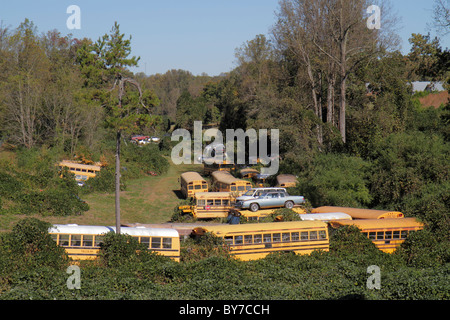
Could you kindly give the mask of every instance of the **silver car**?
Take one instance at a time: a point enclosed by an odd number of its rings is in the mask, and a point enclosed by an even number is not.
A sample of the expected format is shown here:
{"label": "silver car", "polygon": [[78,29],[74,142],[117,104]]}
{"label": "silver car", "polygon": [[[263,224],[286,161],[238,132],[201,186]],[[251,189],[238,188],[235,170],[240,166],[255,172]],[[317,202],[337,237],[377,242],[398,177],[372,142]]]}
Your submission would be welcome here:
{"label": "silver car", "polygon": [[262,194],[273,191],[274,192],[286,192],[286,188],[279,188],[267,187],[265,188],[253,188],[245,192],[245,193],[240,196],[236,198],[236,202],[243,201],[251,199],[255,199],[262,195]]}
{"label": "silver car", "polygon": [[283,207],[291,209],[296,205],[303,204],[305,201],[303,196],[292,196],[283,190],[279,192],[267,192],[254,199],[250,199],[242,201],[238,201],[236,204],[237,207],[243,209],[248,209],[253,212],[260,210],[258,209],[269,208]]}

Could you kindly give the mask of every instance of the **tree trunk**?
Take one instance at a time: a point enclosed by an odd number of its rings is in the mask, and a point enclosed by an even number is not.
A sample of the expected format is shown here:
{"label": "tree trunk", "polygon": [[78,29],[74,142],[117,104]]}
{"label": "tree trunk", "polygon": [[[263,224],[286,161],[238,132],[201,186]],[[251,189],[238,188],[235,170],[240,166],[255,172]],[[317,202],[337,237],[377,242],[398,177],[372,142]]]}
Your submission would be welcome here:
{"label": "tree trunk", "polygon": [[342,140],[345,145],[346,142],[346,121],[345,117],[346,111],[346,84],[347,72],[346,63],[347,55],[346,57],[347,51],[347,32],[341,32],[342,36],[340,47],[340,74],[341,78],[340,89],[340,100],[339,123],[339,129],[341,134]]}
{"label": "tree trunk", "polygon": [[117,132],[116,143],[116,153],[115,158],[116,156],[115,171],[115,211],[116,229],[116,233],[120,235],[120,225],[121,227],[120,218],[120,146],[121,132],[120,128]]}
{"label": "tree trunk", "polygon": [[330,63],[330,69],[328,75],[327,84],[328,82],[327,95],[327,123],[334,125],[334,90],[335,80],[334,63]]}
{"label": "tree trunk", "polygon": [[345,75],[344,75],[341,81],[340,90],[340,101],[339,122],[339,128],[341,135],[342,140],[345,144],[346,142],[346,125],[345,121],[346,121],[345,117],[346,109],[346,79]]}

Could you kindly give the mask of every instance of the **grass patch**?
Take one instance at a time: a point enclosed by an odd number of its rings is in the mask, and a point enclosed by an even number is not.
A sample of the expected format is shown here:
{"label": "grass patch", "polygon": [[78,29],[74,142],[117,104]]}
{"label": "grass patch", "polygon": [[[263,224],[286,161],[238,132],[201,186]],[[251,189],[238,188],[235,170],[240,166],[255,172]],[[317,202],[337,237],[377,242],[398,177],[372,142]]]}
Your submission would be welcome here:
{"label": "grass patch", "polygon": [[[169,158],[170,166],[167,173],[157,176],[147,176],[140,178],[126,181],[127,187],[125,191],[121,191],[121,222],[125,224],[132,223],[160,223],[169,221],[173,213],[173,208],[179,203],[181,195],[179,191],[180,187],[178,180],[181,173],[187,171],[196,171],[201,172],[203,165],[174,165]],[[82,199],[88,203],[90,210],[79,216],[55,217],[51,217],[33,216],[39,219],[45,221],[55,224],[63,224],[74,223],[82,225],[115,225],[115,197],[114,193],[94,193],[83,195]],[[0,217],[0,226],[3,231],[9,231],[17,222],[26,216],[20,215],[4,215]]]}

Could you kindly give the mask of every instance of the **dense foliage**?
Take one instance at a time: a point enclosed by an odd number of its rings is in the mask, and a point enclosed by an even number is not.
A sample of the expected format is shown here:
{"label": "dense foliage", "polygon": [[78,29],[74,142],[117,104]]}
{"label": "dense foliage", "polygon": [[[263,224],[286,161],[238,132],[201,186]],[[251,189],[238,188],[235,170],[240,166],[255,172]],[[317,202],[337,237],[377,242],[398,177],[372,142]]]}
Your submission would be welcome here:
{"label": "dense foliage", "polygon": [[[26,219],[20,222],[10,233],[2,234],[0,241],[0,298],[5,299],[224,299],[228,300],[241,299],[449,299],[450,285],[448,281],[450,256],[448,241],[437,246],[432,245],[433,237],[429,232],[419,232],[395,254],[386,254],[375,248],[372,243],[354,228],[340,229],[331,237],[330,252],[315,252],[310,255],[272,254],[261,260],[244,262],[230,257],[220,241],[212,236],[204,238],[199,242],[189,238],[182,243],[182,262],[177,262],[141,249],[136,241],[125,235],[108,234],[100,258],[96,261],[79,263],[81,274],[81,289],[68,289],[66,282],[70,275],[66,273],[67,267],[72,264],[44,230],[48,225],[37,220]],[[369,289],[366,284],[370,275],[366,269],[373,264],[380,268],[381,289]]]}
{"label": "dense foliage", "polygon": [[[329,253],[317,252],[309,256],[274,254],[257,261],[243,262],[232,259],[217,240],[209,236],[202,244],[189,239],[183,243],[181,264],[137,249],[137,244],[125,237],[109,237],[99,261],[82,263],[82,290],[68,290],[66,268],[71,263],[45,232],[47,226],[39,221],[25,220],[0,238],[0,294],[3,299],[185,299],[338,299],[348,297],[374,299],[449,299],[450,219],[450,156],[450,100],[431,107],[422,105],[419,99],[435,93],[412,91],[411,80],[441,81],[448,93],[450,86],[450,52],[428,35],[412,34],[410,53],[403,55],[396,46],[395,19],[388,19],[392,10],[383,6],[383,28],[379,31],[366,28],[365,1],[281,0],[270,36],[259,35],[236,48],[236,69],[216,77],[196,76],[185,70],[173,70],[157,75],[132,74],[126,67],[138,65],[139,57],[131,57],[131,39],[120,33],[118,22],[98,41],[63,36],[56,30],[41,34],[28,18],[16,28],[0,27],[0,214],[46,215],[61,216],[81,214],[90,208],[80,198],[83,192],[112,192],[114,188],[114,157],[117,133],[122,135],[121,189],[126,188],[126,180],[149,174],[164,174],[170,166],[166,156],[171,150],[170,133],[175,128],[192,129],[193,120],[203,121],[205,126],[227,129],[280,129],[280,172],[298,176],[298,184],[290,192],[304,195],[311,206],[334,205],[397,210],[426,222],[427,228],[409,238],[394,255],[383,254],[351,227],[334,232]],[[58,160],[72,158],[105,163],[106,167],[80,191],[70,172],[56,168]],[[367,268],[370,264],[379,266],[382,274],[381,290],[367,290]],[[128,142],[134,133],[162,137],[159,145],[138,146]],[[282,215],[286,221],[295,218],[290,211],[282,210],[267,218],[273,220]],[[331,10],[340,10],[341,14],[323,15]]]}

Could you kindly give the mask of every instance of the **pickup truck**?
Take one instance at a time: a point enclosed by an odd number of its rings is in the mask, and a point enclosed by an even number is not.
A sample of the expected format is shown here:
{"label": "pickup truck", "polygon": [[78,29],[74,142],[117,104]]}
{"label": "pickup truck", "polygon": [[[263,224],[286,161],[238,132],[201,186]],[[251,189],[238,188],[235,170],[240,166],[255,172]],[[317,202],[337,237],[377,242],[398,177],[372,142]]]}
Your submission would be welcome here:
{"label": "pickup truck", "polygon": [[291,209],[296,205],[303,204],[305,201],[303,196],[291,196],[286,192],[280,191],[278,192],[267,192],[260,195],[256,198],[252,199],[237,201],[235,206],[241,209],[248,209],[253,212],[255,212],[263,208],[270,208],[283,207]]}

